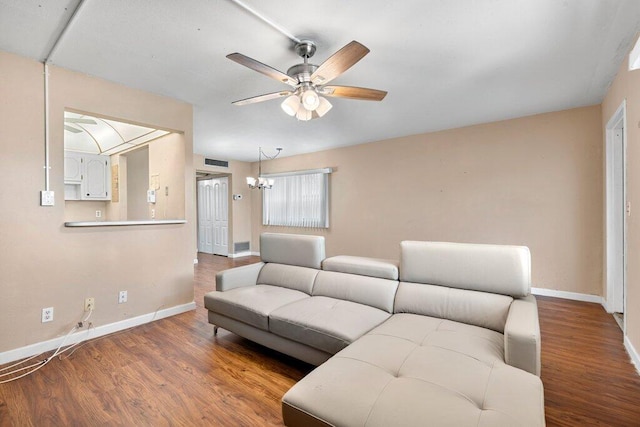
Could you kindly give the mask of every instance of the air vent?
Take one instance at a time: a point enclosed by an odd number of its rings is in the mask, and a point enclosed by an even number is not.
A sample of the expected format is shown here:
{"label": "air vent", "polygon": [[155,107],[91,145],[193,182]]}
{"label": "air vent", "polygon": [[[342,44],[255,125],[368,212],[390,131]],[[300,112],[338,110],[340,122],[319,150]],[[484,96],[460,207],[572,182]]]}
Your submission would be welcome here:
{"label": "air vent", "polygon": [[248,241],[244,242],[235,242],[234,245],[234,252],[237,253],[242,252],[246,252],[250,250],[250,242]]}
{"label": "air vent", "polygon": [[205,165],[207,165],[223,167],[227,168],[228,166],[228,161],[224,161],[220,160],[205,158]]}

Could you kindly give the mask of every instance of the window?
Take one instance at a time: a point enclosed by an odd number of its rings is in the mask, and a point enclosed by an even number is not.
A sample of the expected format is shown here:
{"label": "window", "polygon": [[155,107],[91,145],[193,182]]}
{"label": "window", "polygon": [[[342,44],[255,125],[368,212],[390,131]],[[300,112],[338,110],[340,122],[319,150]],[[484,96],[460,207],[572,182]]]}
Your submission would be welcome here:
{"label": "window", "polygon": [[322,169],[281,174],[264,175],[274,180],[273,188],[263,191],[263,225],[316,228],[329,228],[328,207],[329,184],[328,179],[331,169]]}

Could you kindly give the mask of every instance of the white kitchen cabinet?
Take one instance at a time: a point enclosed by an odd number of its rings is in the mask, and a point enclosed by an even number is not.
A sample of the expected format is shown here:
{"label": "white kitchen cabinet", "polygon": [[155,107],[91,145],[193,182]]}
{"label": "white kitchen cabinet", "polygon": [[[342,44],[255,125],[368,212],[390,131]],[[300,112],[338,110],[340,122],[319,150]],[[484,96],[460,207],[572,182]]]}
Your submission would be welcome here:
{"label": "white kitchen cabinet", "polygon": [[81,166],[83,154],[69,151],[65,151],[64,156],[64,180],[65,184],[80,184],[82,179],[82,166]]}
{"label": "white kitchen cabinet", "polygon": [[108,156],[65,151],[65,200],[111,200],[110,190],[111,184],[111,178],[110,157]]}

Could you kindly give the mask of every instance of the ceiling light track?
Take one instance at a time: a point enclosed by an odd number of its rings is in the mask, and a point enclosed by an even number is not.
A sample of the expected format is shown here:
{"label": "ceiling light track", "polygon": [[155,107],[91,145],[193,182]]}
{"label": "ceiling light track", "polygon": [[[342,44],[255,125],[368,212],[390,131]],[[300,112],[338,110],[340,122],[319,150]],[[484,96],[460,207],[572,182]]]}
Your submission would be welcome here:
{"label": "ceiling light track", "polygon": [[261,20],[297,44],[302,41],[284,28],[250,7],[239,0],[229,0],[239,6],[257,18]]}

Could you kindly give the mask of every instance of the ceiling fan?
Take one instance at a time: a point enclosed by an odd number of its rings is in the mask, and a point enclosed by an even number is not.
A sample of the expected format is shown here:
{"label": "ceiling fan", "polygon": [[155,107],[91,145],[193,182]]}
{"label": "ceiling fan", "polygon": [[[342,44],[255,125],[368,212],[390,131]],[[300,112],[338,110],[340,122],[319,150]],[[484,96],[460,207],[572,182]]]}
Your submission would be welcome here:
{"label": "ceiling fan", "polygon": [[76,124],[87,124],[96,125],[97,123],[95,120],[91,119],[65,117],[64,120],[65,124],[64,125],[64,129],[70,132],[75,133],[80,133],[84,130],[68,125],[67,124],[67,123]]}
{"label": "ceiling fan", "polygon": [[292,89],[257,96],[232,102],[236,105],[245,105],[279,98],[286,97],[281,106],[285,113],[300,120],[306,121],[324,116],[333,106],[323,96],[364,100],[381,101],[387,95],[386,91],[359,87],[326,85],[331,81],[343,73],[369,53],[369,49],[356,41],[350,42],[330,57],[319,66],[309,63],[308,59],[312,57],[316,50],[316,45],[312,41],[302,40],[296,44],[295,49],[296,53],[303,58],[303,63],[292,66],[288,69],[286,74],[256,60],[239,53],[227,54],[228,58],[240,64],[281,82],[290,85]]}

